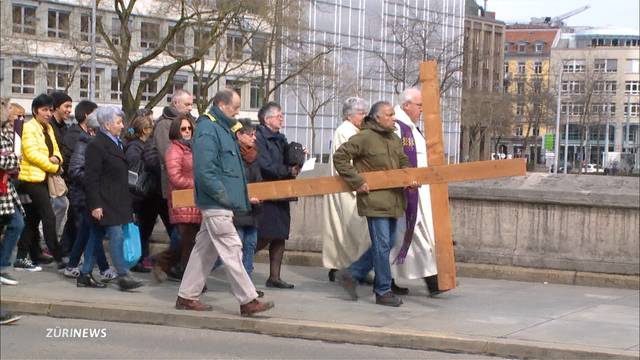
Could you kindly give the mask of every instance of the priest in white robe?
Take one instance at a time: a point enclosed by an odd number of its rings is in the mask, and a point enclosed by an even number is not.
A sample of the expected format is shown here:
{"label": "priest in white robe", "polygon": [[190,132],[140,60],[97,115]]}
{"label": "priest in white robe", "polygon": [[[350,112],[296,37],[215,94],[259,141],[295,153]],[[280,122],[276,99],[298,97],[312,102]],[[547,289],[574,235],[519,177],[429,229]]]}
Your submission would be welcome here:
{"label": "priest in white robe", "polygon": [[[322,229],[323,249],[322,253],[324,267],[330,269],[329,279],[333,281],[333,274],[335,270],[345,268],[358,258],[369,248],[371,243],[366,218],[358,215],[355,192],[344,192],[323,196],[323,224]],[[360,126],[368,110],[368,105],[364,99],[351,97],[344,101],[342,112],[343,116],[343,121],[334,132],[329,161],[329,166],[331,170],[331,175],[337,175],[333,165],[333,153],[344,143],[360,131]]]}
{"label": "priest in white robe", "polygon": [[[405,235],[407,228],[406,217],[399,220],[396,240],[394,247],[391,251],[392,273],[396,280],[400,278],[413,279],[423,278],[431,295],[440,293],[437,286],[437,273],[434,230],[431,207],[430,190],[430,185],[423,185],[418,188],[417,210],[413,234],[410,239],[410,245],[406,247]],[[413,88],[408,88],[400,94],[400,105],[396,105],[394,109],[396,120],[396,134],[400,137],[407,153],[407,145],[413,152],[417,167],[424,167],[428,166],[426,141],[424,136],[417,126],[422,112],[422,96],[420,90]]]}

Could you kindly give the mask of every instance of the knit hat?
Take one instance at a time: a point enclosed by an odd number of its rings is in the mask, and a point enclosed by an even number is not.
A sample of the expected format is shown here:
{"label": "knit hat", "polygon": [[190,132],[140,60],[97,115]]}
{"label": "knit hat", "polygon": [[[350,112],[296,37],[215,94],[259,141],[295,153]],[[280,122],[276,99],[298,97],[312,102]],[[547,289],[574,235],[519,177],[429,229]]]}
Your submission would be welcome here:
{"label": "knit hat", "polygon": [[61,106],[63,103],[68,102],[66,101],[72,102],[72,98],[70,96],[63,92],[56,91],[56,92],[51,93],[50,97],[51,96],[54,100],[53,107],[54,110]]}

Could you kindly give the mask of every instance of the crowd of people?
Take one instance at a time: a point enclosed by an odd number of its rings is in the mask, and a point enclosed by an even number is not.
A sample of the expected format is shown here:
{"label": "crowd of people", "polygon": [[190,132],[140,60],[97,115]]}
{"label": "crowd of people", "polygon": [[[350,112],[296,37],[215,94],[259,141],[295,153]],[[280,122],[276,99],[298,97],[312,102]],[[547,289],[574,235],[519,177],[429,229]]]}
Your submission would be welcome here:
{"label": "crowd of people", "polygon": [[[200,301],[201,294],[206,291],[206,278],[214,267],[225,266],[233,296],[240,302],[240,315],[247,316],[273,308],[273,303],[259,300],[265,293],[256,289],[251,277],[255,252],[268,247],[270,269],[266,288],[291,289],[295,287],[281,278],[281,266],[291,221],[290,199],[261,201],[248,195],[246,183],[297,178],[301,166],[289,162],[289,143],[281,131],[285,120],[280,105],[271,101],[259,109],[257,127],[248,119],[238,119],[241,97],[231,89],[222,89],[214,96],[211,109],[194,120],[192,94],[178,89],[157,120],[149,109],[140,109],[130,119],[118,108],[82,100],[75,105],[73,125],[69,126],[73,100],[64,92],[36,95],[31,104],[32,119],[25,122],[25,109],[2,98],[0,145],[0,214],[2,238],[0,249],[0,279],[3,285],[18,285],[10,270],[38,272],[51,263],[63,276],[75,279],[77,287],[104,288],[112,281],[122,290],[132,290],[145,284],[131,272],[152,273],[155,280],[180,282],[175,308],[190,310],[208,310],[212,307]],[[348,98],[343,105],[343,124],[335,131],[330,162],[332,171],[345,179],[355,192],[324,196],[323,260],[331,281],[338,280],[353,300],[357,299],[356,285],[365,282],[372,284],[378,305],[401,306],[400,296],[409,292],[395,283],[394,278],[424,278],[431,294],[438,294],[433,231],[428,186],[370,191],[360,172],[427,166],[426,143],[417,125],[422,110],[420,90],[409,89],[402,93],[398,107],[382,100],[369,108],[363,98]],[[138,226],[142,256],[136,264],[127,264],[122,245],[132,223]],[[167,249],[157,254],[150,254],[149,240],[159,216],[171,241]],[[194,189],[195,207],[173,207],[171,192],[184,189]],[[11,263],[12,253],[17,246],[16,259]],[[102,244],[108,239],[108,256]],[[100,275],[94,275],[94,262]]]}

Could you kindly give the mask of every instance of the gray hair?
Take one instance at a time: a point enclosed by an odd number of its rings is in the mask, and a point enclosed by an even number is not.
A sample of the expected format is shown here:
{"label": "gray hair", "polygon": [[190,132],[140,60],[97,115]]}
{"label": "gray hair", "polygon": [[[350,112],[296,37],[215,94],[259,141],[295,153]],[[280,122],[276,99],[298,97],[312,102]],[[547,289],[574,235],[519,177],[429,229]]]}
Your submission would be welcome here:
{"label": "gray hair", "polygon": [[413,101],[413,97],[417,91],[418,95],[419,94],[421,93],[420,89],[419,89],[415,87],[411,87],[404,90],[400,93],[398,97],[399,103],[400,105],[404,105],[406,103],[411,102]]}
{"label": "gray hair", "polygon": [[383,108],[386,107],[393,107],[392,104],[387,101],[379,101],[375,103],[374,103],[371,108],[367,116],[365,117],[365,121],[377,121]]}
{"label": "gray hair", "polygon": [[171,104],[175,104],[178,98],[185,97],[187,96],[192,97],[192,94],[188,91],[184,89],[177,89],[174,93],[171,100]]}
{"label": "gray hair", "polygon": [[120,117],[124,119],[125,115],[121,109],[111,106],[106,106],[102,107],[98,107],[95,112],[97,121],[101,128],[106,128],[107,125],[115,121],[116,117]]}
{"label": "gray hair", "polygon": [[366,113],[368,106],[367,102],[363,99],[358,97],[349,97],[344,101],[342,111],[344,121],[347,120],[349,116],[355,115],[357,112],[362,111]]}

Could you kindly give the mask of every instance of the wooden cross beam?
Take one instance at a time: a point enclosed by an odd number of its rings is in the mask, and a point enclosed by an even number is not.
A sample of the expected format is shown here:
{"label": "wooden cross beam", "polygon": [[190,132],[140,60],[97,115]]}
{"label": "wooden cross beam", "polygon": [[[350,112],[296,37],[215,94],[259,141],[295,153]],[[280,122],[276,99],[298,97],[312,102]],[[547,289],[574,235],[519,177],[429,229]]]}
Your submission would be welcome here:
{"label": "wooden cross beam", "polygon": [[[437,65],[436,61],[427,61],[420,64],[420,81],[422,85],[423,106],[428,160],[428,167],[362,173],[371,190],[375,190],[410,186],[414,181],[421,185],[430,184],[430,190],[436,249],[436,258],[438,274],[438,287],[442,290],[448,290],[456,287],[456,271],[449,211],[448,182],[476,180],[510,176],[526,176],[526,164],[524,159],[517,159],[494,161],[482,161],[460,164],[446,165],[440,113],[440,98]],[[301,179],[254,183],[248,184],[249,196],[264,200],[270,200],[353,191],[341,177],[337,176]],[[195,206],[193,189],[173,191],[172,202],[174,207],[191,207]]]}

